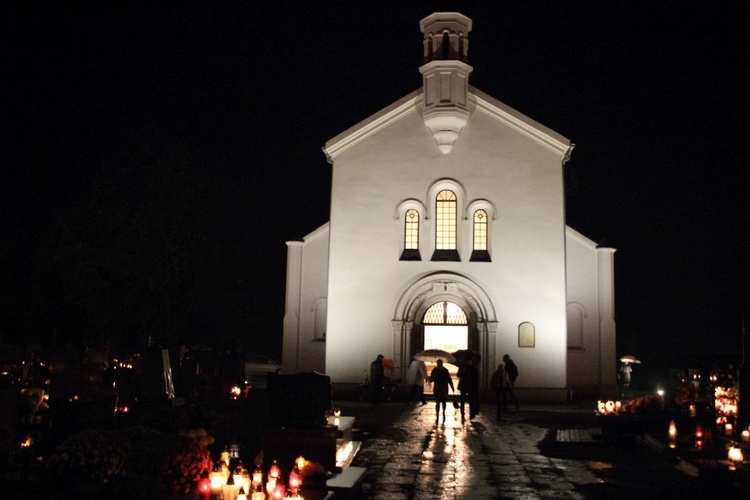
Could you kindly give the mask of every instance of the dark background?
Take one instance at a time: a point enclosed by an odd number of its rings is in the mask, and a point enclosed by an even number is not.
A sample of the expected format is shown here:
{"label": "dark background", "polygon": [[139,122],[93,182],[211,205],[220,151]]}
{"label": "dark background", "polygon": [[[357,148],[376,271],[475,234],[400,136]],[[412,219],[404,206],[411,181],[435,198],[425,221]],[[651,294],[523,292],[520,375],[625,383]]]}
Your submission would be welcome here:
{"label": "dark background", "polygon": [[615,248],[618,354],[635,354],[647,363],[682,363],[701,355],[739,355],[742,323],[750,310],[750,265],[748,181],[748,16],[740,4],[681,1],[643,3],[522,1],[489,3],[481,7],[461,2],[305,2],[303,6],[256,2],[199,6],[133,4],[121,7],[19,3],[2,6],[2,190],[0,202],[0,340],[62,345],[109,344],[122,351],[143,345],[149,336],[160,341],[215,345],[235,336],[246,351],[280,358],[287,240],[302,237],[328,220],[331,169],[320,150],[327,140],[421,86],[422,38],[418,20],[437,10],[457,10],[474,19],[470,40],[471,84],[570,139],[576,146],[567,168],[567,222],[593,240]]}

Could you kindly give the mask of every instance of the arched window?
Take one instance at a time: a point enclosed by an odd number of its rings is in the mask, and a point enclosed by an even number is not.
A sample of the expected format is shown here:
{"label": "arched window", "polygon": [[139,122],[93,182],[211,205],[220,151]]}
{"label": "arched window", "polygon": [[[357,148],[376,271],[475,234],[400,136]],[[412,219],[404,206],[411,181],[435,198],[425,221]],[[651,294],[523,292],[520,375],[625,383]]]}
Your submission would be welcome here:
{"label": "arched window", "polygon": [[528,322],[524,322],[519,325],[518,334],[518,343],[519,347],[535,347],[535,327],[533,323]]}
{"label": "arched window", "polygon": [[466,315],[462,308],[458,305],[452,302],[441,301],[434,304],[427,310],[423,318],[423,323],[433,325],[467,325],[468,323]]}
{"label": "arched window", "polygon": [[419,231],[420,217],[419,212],[415,209],[410,209],[406,211],[404,218],[404,238],[403,251],[400,260],[421,260],[419,249]]}
{"label": "arched window", "polygon": [[569,304],[567,308],[567,341],[568,349],[584,349],[584,320],[585,316],[583,308],[578,304]]}
{"label": "arched window", "polygon": [[448,31],[443,32],[442,45],[442,60],[450,60],[450,35]]}
{"label": "arched window", "polygon": [[457,250],[457,199],[454,192],[449,190],[441,190],[436,197],[436,210],[435,208],[436,219],[435,252],[432,259],[434,261],[456,261],[460,260]]}
{"label": "arched window", "polygon": [[483,209],[479,209],[474,212],[473,219],[473,242],[472,253],[470,259],[472,261],[481,261],[488,262],[490,261],[490,257],[488,249],[488,213]]}

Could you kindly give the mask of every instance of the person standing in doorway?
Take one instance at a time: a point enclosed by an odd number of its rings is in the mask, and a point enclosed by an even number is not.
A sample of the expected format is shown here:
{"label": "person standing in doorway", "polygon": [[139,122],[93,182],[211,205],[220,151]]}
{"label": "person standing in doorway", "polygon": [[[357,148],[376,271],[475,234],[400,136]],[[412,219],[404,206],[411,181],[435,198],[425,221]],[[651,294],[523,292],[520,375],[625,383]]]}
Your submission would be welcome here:
{"label": "person standing in doorway", "polygon": [[443,359],[437,359],[437,365],[431,372],[429,379],[433,384],[433,392],[436,403],[436,423],[439,422],[441,405],[443,412],[443,422],[445,422],[446,414],[447,398],[449,390],[454,391],[454,388],[451,376],[447,369],[443,365]]}
{"label": "person standing in doorway", "polygon": [[383,386],[385,378],[383,364],[384,355],[379,354],[376,359],[370,364],[370,379],[372,391],[372,402],[376,403],[380,401]]}
{"label": "person standing in doorway", "polygon": [[424,384],[427,379],[427,371],[425,362],[420,360],[414,359],[411,363],[406,376],[405,381],[410,391],[407,393],[406,404],[409,404],[413,396],[417,396],[421,401],[423,406],[427,404],[424,392]]}
{"label": "person standing in doorway", "polygon": [[468,399],[469,404],[470,420],[474,418],[479,412],[479,405],[478,392],[479,381],[478,370],[474,358],[469,358],[459,367],[458,374],[459,379],[458,388],[460,392],[460,411],[462,420],[464,420],[465,403]]}
{"label": "person standing in doorway", "polygon": [[507,409],[507,399],[512,399],[516,406],[516,410],[521,409],[515,393],[515,382],[518,376],[518,369],[514,361],[510,358],[508,354],[504,354],[503,359],[505,366],[505,370],[508,376],[509,382],[509,386],[505,389],[503,404],[504,409]]}

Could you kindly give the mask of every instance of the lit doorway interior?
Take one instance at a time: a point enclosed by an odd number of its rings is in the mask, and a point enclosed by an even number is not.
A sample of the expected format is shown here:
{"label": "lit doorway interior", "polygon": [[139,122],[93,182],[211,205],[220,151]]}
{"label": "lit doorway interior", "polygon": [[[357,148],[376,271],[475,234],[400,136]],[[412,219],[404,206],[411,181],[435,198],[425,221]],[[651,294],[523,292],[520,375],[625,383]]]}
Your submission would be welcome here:
{"label": "lit doorway interior", "polygon": [[[451,353],[463,349],[468,349],[468,324],[466,315],[461,307],[454,303],[445,301],[433,304],[427,311],[423,317],[424,335],[424,342],[423,349],[440,349]],[[457,387],[457,375],[458,367],[452,364],[445,364],[453,379],[455,389]],[[428,375],[436,365],[435,363],[426,363]],[[432,393],[432,384],[425,384],[425,393]]]}

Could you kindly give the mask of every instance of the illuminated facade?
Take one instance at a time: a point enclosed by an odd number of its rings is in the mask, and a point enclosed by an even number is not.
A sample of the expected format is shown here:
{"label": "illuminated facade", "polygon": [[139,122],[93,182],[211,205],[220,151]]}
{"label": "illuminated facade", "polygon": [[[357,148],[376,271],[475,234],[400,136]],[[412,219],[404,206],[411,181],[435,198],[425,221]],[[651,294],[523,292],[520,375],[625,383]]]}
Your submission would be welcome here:
{"label": "illuminated facade", "polygon": [[502,355],[508,353],[519,366],[518,392],[527,399],[564,400],[569,389],[586,390],[616,385],[614,302],[614,249],[601,247],[565,225],[563,167],[573,149],[570,141],[469,85],[468,42],[471,20],[457,13],[437,13],[420,21],[424,37],[423,87],[396,102],[327,142],[324,150],[333,167],[330,222],[298,241],[288,241],[287,284],[282,365],[284,372],[317,371],[330,376],[334,384],[357,384],[378,353],[394,360],[397,378],[416,352],[425,348],[426,313],[437,303],[455,304],[463,311],[465,344],[481,354],[481,375],[485,388]]}

